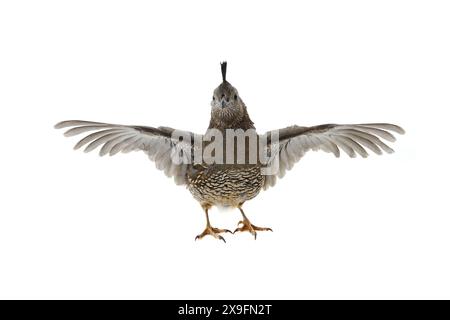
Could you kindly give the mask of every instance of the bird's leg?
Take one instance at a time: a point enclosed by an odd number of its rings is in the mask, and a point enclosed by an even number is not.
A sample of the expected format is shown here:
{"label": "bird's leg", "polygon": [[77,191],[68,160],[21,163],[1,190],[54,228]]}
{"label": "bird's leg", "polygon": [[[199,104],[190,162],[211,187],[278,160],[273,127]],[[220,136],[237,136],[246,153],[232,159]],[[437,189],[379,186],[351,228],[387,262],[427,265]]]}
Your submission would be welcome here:
{"label": "bird's leg", "polygon": [[195,240],[200,239],[201,239],[207,235],[210,235],[217,239],[222,240],[226,242],[224,238],[219,234],[222,233],[227,233],[225,232],[231,233],[231,231],[226,229],[220,229],[212,227],[210,223],[208,211],[209,207],[204,207],[204,209],[206,216],[206,222],[207,222],[205,230],[200,234],[196,236]]}
{"label": "bird's leg", "polygon": [[[242,232],[247,231],[251,233],[254,237],[256,241],[257,234],[256,231],[274,231],[270,228],[258,227],[252,224],[251,223],[250,221],[246,216],[242,208],[240,206],[238,207],[243,217],[243,220],[238,223],[238,227],[233,233],[233,234],[237,232],[238,231]],[[240,228],[239,225],[243,225]]]}

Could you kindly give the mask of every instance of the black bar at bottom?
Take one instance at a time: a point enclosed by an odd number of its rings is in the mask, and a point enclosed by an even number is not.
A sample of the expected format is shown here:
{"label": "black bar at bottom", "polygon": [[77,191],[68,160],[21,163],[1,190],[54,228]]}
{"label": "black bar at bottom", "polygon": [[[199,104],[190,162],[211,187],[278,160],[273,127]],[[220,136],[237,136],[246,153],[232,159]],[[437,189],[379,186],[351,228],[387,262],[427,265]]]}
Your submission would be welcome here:
{"label": "black bar at bottom", "polygon": [[88,300],[30,301],[1,301],[1,309],[3,314],[13,314],[15,317],[29,315],[33,317],[57,318],[59,319],[68,317],[80,319],[87,317],[109,317],[131,319],[258,319],[289,319],[312,318],[335,318],[339,317],[360,319],[371,318],[383,319],[387,317],[404,317],[410,315],[416,318],[422,316],[428,319],[436,315],[447,315],[447,301],[371,301],[367,300],[355,301],[348,300],[344,301],[290,300],[249,300],[245,301],[235,300],[136,300]]}

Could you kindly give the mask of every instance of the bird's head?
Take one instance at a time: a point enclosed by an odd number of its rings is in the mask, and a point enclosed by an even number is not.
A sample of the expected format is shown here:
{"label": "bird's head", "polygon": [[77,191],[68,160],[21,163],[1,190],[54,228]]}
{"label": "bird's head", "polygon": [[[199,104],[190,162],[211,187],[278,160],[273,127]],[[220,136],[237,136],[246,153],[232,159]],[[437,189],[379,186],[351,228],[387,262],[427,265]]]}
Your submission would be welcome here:
{"label": "bird's head", "polygon": [[223,62],[221,65],[222,79],[222,83],[214,90],[212,99],[211,104],[212,109],[211,113],[213,119],[224,124],[236,122],[236,120],[241,120],[246,113],[245,105],[239,95],[238,91],[226,80],[227,62]]}

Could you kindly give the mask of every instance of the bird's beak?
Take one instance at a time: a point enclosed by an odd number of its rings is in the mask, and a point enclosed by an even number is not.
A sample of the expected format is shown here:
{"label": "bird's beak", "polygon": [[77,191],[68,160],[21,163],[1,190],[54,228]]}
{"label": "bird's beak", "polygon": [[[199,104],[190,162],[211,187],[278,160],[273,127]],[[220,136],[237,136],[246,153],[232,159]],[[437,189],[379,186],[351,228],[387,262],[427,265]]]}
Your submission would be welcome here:
{"label": "bird's beak", "polygon": [[222,98],[221,101],[221,107],[224,108],[226,104],[225,98]]}

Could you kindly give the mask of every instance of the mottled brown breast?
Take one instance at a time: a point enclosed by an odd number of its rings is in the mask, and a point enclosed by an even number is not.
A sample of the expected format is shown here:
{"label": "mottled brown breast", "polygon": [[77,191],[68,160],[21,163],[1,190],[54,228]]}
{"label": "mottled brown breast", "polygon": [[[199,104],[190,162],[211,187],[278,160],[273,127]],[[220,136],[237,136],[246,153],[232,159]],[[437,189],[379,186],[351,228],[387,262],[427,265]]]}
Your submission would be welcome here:
{"label": "mottled brown breast", "polygon": [[261,173],[261,168],[257,165],[219,165],[201,166],[194,166],[192,171],[188,174],[188,188],[196,200],[203,204],[227,206],[237,206],[244,202],[253,198],[259,193],[264,183],[264,177]]}

